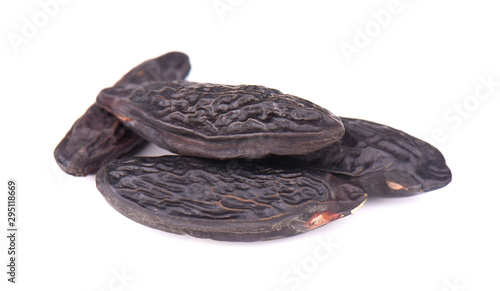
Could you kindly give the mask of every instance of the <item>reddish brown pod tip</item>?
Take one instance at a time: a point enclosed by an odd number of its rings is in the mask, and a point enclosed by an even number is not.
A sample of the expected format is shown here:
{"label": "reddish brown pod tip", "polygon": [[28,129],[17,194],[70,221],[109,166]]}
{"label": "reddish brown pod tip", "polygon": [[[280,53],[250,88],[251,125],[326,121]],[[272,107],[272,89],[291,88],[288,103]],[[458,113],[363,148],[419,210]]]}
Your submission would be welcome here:
{"label": "reddish brown pod tip", "polygon": [[363,189],[354,183],[344,180],[329,173],[293,167],[278,167],[274,165],[243,160],[214,160],[177,156],[163,156],[161,157],[139,157],[115,160],[102,167],[96,175],[96,186],[109,204],[123,215],[141,224],[164,231],[179,234],[186,234],[197,237],[228,241],[251,241],[276,239],[297,235],[325,225],[330,222],[349,215],[366,201],[366,194]]}
{"label": "reddish brown pod tip", "polygon": [[[64,172],[76,176],[83,176],[96,173],[99,168],[109,161],[118,157],[131,156],[146,145],[147,141],[122,124],[117,117],[93,103],[73,125],[54,150],[54,156],[57,163]],[[134,68],[120,79],[114,86],[137,86],[143,82],[182,79],[187,75],[190,69],[188,56],[180,52],[171,52],[144,62]]]}
{"label": "reddish brown pod tip", "polygon": [[273,162],[305,167],[318,170],[327,171],[339,175],[359,184],[367,191],[369,195],[385,197],[405,197],[435,190],[443,187],[451,182],[452,174],[441,152],[433,146],[404,132],[388,126],[364,120],[341,117],[346,132],[340,141],[310,154],[273,158]]}
{"label": "reddish brown pod tip", "polygon": [[149,83],[137,88],[116,87],[103,90],[96,100],[97,104],[119,117],[122,122],[146,139],[174,153],[205,158],[225,159],[236,158],[261,158],[271,154],[280,155],[303,155],[325,147],[338,141],[344,135],[344,128],[340,119],[329,111],[307,100],[262,86],[250,85],[226,85],[199,83],[183,81]]}

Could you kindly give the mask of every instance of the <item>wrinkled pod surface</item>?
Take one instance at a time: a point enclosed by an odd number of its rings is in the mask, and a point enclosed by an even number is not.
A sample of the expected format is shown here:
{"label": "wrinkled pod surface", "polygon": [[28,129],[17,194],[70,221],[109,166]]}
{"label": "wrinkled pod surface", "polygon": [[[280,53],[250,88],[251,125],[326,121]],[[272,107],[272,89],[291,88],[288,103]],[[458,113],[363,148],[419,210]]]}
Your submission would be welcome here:
{"label": "wrinkled pod surface", "polygon": [[[98,169],[110,160],[120,157],[131,156],[146,145],[147,141],[122,124],[114,115],[94,104],[73,124],[73,125],[54,150],[54,156],[57,163],[64,172],[76,176],[83,176],[96,173]],[[144,62],[134,68],[121,78],[114,86],[134,87],[147,82],[165,80],[176,80],[185,78],[191,68],[187,55],[180,52],[172,52]]]}
{"label": "wrinkled pod surface", "polygon": [[344,135],[344,128],[340,119],[329,111],[304,99],[262,86],[248,85],[225,85],[189,82],[185,81],[171,81],[146,84],[140,88],[132,87],[115,87],[103,90],[97,98],[97,104],[116,115],[125,125],[144,138],[173,153],[190,156],[219,159],[244,158],[261,158],[271,154],[280,155],[300,155],[309,153],[334,143]]}
{"label": "wrinkled pod surface", "polygon": [[274,163],[297,166],[318,170],[330,172],[337,175],[341,175],[346,179],[362,186],[369,195],[388,197],[398,197],[409,196],[442,188],[451,182],[452,176],[443,156],[438,149],[427,143],[406,133],[388,126],[364,120],[341,117],[345,130],[343,138],[338,142],[315,152],[300,156],[273,157],[268,160]]}
{"label": "wrinkled pod surface", "polygon": [[366,201],[366,195],[363,189],[353,182],[346,181],[329,173],[293,167],[278,167],[268,164],[243,160],[221,161],[179,156],[163,156],[159,157],[139,157],[115,160],[107,164],[99,170],[96,176],[97,187],[108,203],[123,215],[141,224],[167,232],[226,241],[252,241],[278,239],[303,233],[349,215]]}

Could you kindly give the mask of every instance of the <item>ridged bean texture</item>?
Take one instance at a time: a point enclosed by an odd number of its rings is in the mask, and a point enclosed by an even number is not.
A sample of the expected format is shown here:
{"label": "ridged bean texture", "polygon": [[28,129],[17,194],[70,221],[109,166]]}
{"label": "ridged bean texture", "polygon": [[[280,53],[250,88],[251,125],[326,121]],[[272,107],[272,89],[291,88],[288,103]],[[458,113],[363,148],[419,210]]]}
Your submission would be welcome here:
{"label": "ridged bean texture", "polygon": [[430,191],[446,186],[451,180],[452,176],[443,156],[438,149],[427,143],[406,133],[388,126],[364,120],[341,117],[346,133],[340,141],[313,153],[301,156],[274,157],[270,158],[274,162],[320,170],[342,175],[346,178],[361,185],[369,195],[388,197],[408,196]]}
{"label": "ridged bean texture", "polygon": [[141,224],[168,232],[218,240],[233,241],[251,241],[276,239],[296,235],[313,229],[350,214],[353,210],[362,205],[366,198],[364,190],[354,183],[343,180],[329,173],[293,167],[283,167],[244,160],[213,160],[179,156],[162,156],[160,157],[138,157],[115,160],[105,165],[96,175],[97,187],[109,204],[125,216]]}
{"label": "ridged bean texture", "polygon": [[62,170],[69,174],[76,176],[83,176],[96,173],[102,165],[115,158],[128,155],[132,155],[144,147],[147,142],[122,124],[115,116],[94,104],[73,124],[69,131],[55,149],[54,154],[56,161]]}
{"label": "ridged bean texture", "polygon": [[283,155],[296,155],[309,153],[334,143],[342,137],[344,129],[340,119],[327,110],[304,99],[283,93],[277,90],[255,85],[225,85],[198,83],[183,81],[172,81],[145,84],[141,87],[115,87],[103,90],[97,99],[97,104],[116,115],[122,122],[146,139],[174,153],[191,156],[220,159],[239,158],[260,158],[270,154]]}
{"label": "ridged bean texture", "polygon": [[[73,124],[69,131],[54,150],[54,156],[61,169],[70,175],[83,176],[96,173],[99,168],[109,161],[118,157],[130,156],[145,146],[148,142],[126,127],[113,115],[94,104]],[[143,62],[125,75],[117,82],[114,86],[136,86],[145,82],[164,80],[184,79],[190,70],[189,58],[184,54],[179,52],[171,52],[154,59]]]}

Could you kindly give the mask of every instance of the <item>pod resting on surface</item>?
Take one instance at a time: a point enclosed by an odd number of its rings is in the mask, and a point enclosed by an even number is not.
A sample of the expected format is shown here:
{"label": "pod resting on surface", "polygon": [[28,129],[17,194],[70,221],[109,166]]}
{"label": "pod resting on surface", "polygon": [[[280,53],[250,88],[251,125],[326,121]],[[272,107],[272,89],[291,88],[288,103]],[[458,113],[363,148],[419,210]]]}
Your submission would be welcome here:
{"label": "pod resting on surface", "polygon": [[440,151],[431,145],[404,132],[387,126],[364,120],[341,117],[346,133],[340,141],[327,147],[307,155],[298,156],[276,157],[269,158],[274,162],[325,171],[344,176],[344,178],[357,183],[363,187],[369,195],[388,197],[397,197],[413,195],[438,189],[450,183],[452,176],[443,156]]}
{"label": "pod resting on surface", "polygon": [[62,170],[69,174],[76,176],[84,176],[95,173],[107,162],[113,159],[128,155],[131,156],[145,146],[147,142],[129,129],[121,124],[119,120],[112,114],[94,104],[75,122],[69,131],[56,148],[54,154],[56,161]]}
{"label": "pod resting on surface", "polygon": [[[54,157],[62,170],[69,174],[77,176],[83,176],[96,173],[99,168],[109,161],[119,157],[130,156],[145,146],[148,142],[126,127],[112,114],[94,104],[73,124],[69,131],[54,150]],[[179,52],[171,52],[156,58],[146,61],[137,66],[120,79],[114,86],[136,86],[145,82],[164,80],[184,79],[190,70],[189,58],[184,54]]]}
{"label": "pod resting on surface", "polygon": [[205,84],[182,81],[170,81],[145,84],[137,87],[121,87],[117,86],[103,90],[97,98],[97,104],[116,115],[124,124],[143,137],[161,147],[178,154],[206,158],[224,159],[237,158],[261,158],[270,154],[281,155],[300,155],[312,152],[336,142],[344,135],[344,128],[339,118],[327,110],[304,99],[290,95],[284,94],[277,90],[255,85],[227,85]]}
{"label": "pod resting on surface", "polygon": [[99,170],[96,176],[97,187],[109,204],[122,214],[139,223],[157,229],[178,234],[186,234],[197,237],[228,241],[245,241],[268,240],[296,235],[324,225],[329,222],[351,214],[353,210],[361,206],[366,198],[365,191],[354,183],[343,180],[329,173],[294,167],[278,167],[268,164],[243,160],[232,160],[228,161],[203,159],[179,156],[162,156],[160,157],[137,157],[111,161]]}
{"label": "pod resting on surface", "polygon": [[[368,195],[387,197],[409,196],[445,187],[451,180],[451,172],[439,150],[420,140],[394,128],[360,119],[340,118],[323,108],[304,99],[262,86],[205,84],[183,81],[190,69],[189,59],[184,53],[172,52],[138,65],[122,77],[115,85],[100,92],[95,103],[74,124],[54,151],[55,160],[66,173],[78,176],[96,173],[96,186],[108,203],[123,215],[141,224],[168,232],[226,241],[252,241],[278,239],[306,232],[348,215],[363,205]],[[130,157],[149,141],[182,156]]]}

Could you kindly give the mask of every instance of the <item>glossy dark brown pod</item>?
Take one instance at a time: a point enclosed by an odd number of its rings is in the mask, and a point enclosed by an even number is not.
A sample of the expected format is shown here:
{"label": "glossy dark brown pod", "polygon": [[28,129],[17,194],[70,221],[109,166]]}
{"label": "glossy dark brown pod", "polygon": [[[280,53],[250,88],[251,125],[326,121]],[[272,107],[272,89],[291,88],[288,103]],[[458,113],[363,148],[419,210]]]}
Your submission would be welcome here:
{"label": "glossy dark brown pod", "polygon": [[226,241],[251,241],[276,239],[292,236],[311,230],[348,215],[363,204],[366,198],[365,191],[354,183],[343,180],[329,173],[294,167],[282,167],[243,160],[214,160],[177,156],[163,156],[161,157],[136,157],[111,161],[99,170],[96,176],[97,187],[109,204],[125,216],[141,224],[167,232]]}
{"label": "glossy dark brown pod", "polygon": [[96,173],[101,166],[110,160],[126,155],[132,155],[144,147],[148,142],[143,139],[126,127],[122,125],[120,121],[110,113],[94,104],[74,123],[72,127],[56,148],[54,154],[56,161],[62,170],[67,173],[76,176],[84,176],[90,174]]}
{"label": "glossy dark brown pod", "polygon": [[191,68],[189,57],[185,54],[181,52],[170,52],[156,58],[145,61],[134,68],[122,77],[114,86],[135,85],[139,85],[146,82],[156,81],[179,80],[184,79],[188,74]]}
{"label": "glossy dark brown pod", "polygon": [[144,138],[174,153],[205,158],[225,159],[236,158],[260,158],[270,154],[283,155],[300,155],[312,152],[338,141],[345,131],[340,119],[327,110],[311,102],[295,96],[284,94],[277,90],[255,85],[225,85],[198,83],[183,81],[150,83],[140,88],[115,87],[103,90],[97,98],[97,104],[116,115],[122,122]]}
{"label": "glossy dark brown pod", "polygon": [[313,153],[301,156],[273,157],[274,162],[320,170],[342,175],[346,178],[361,185],[369,195],[387,197],[394,197],[409,196],[438,189],[443,187],[450,183],[452,176],[443,156],[440,151],[431,145],[402,131],[380,124],[364,120],[341,117],[345,130],[345,134],[339,142]]}
{"label": "glossy dark brown pod", "polygon": [[[94,173],[107,162],[115,158],[132,155],[146,145],[148,142],[123,125],[116,117],[105,110],[93,104],[73,125],[69,131],[54,150],[54,156],[61,169],[67,173],[76,176],[83,176]],[[190,70],[189,58],[184,54],[179,52],[171,52],[159,57],[143,62],[125,75],[117,82],[114,86],[136,86],[145,82],[164,80],[184,79]]]}

